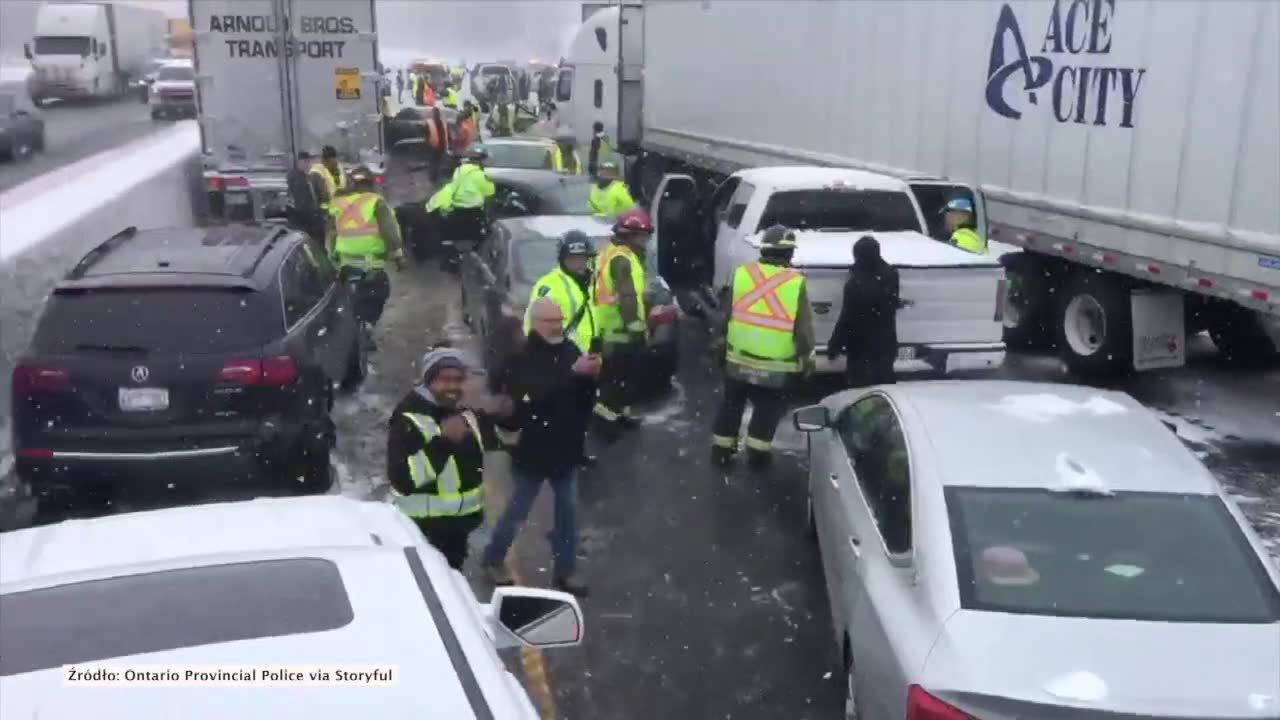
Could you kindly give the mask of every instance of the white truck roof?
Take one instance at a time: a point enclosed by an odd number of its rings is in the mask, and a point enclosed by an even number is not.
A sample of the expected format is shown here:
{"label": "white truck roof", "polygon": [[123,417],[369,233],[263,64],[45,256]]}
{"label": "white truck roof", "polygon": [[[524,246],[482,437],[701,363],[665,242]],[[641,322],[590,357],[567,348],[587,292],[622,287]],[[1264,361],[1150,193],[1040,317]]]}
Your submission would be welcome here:
{"label": "white truck roof", "polygon": [[744,181],[756,186],[767,186],[776,191],[781,191],[817,188],[838,184],[842,184],[861,189],[909,192],[907,182],[891,176],[857,169],[808,166],[771,166],[747,169],[734,173]]}

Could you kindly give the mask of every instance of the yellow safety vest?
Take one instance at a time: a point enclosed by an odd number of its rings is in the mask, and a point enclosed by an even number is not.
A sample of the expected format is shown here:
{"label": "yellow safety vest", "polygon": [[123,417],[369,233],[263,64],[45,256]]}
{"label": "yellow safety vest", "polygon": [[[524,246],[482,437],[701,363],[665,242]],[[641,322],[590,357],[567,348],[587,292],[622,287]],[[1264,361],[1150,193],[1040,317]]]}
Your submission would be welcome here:
{"label": "yellow safety vest", "polygon": [[329,209],[335,221],[336,242],[333,252],[335,262],[340,266],[349,266],[375,269],[383,267],[386,253],[385,243],[380,233],[376,215],[377,205],[382,199],[376,193],[358,192],[335,197]]}
{"label": "yellow safety vest", "polygon": [[443,106],[456,109],[459,104],[459,96],[456,90],[451,87],[444,92]]}
{"label": "yellow safety vest", "polygon": [[[800,369],[794,339],[794,329],[805,276],[791,269],[762,263],[752,263],[736,268],[733,279],[731,313],[728,325],[726,361],[730,366],[737,365],[740,369],[760,373],[793,373]],[[748,371],[746,379],[766,379],[752,378]]]}
{"label": "yellow safety vest", "polygon": [[609,269],[613,259],[620,256],[627,258],[630,265],[631,278],[634,285],[640,326],[635,331],[644,331],[646,314],[644,304],[643,293],[645,286],[645,271],[643,265],[633,250],[626,246],[611,242],[602,253],[595,272],[594,295],[596,333],[601,335],[606,343],[630,342],[628,331],[624,324],[613,282]]}
{"label": "yellow safety vest", "polygon": [[594,215],[610,219],[616,218],[618,214],[634,207],[634,201],[630,195],[625,184],[620,180],[614,180],[606,188],[602,189],[592,184],[589,195],[589,205]]}
{"label": "yellow safety vest", "polygon": [[970,228],[963,227],[955,230],[951,237],[951,243],[958,247],[971,253],[984,255],[988,252],[986,239]]}
{"label": "yellow safety vest", "polygon": [[577,175],[582,174],[583,170],[581,159],[577,151],[573,151],[570,157],[571,163],[570,167],[566,169],[563,153],[558,145],[554,145],[549,152],[551,160],[551,166],[554,171],[572,175]]}
{"label": "yellow safety vest", "polygon": [[[480,512],[483,508],[483,483],[471,488],[463,488],[455,458],[451,456],[440,471],[433,467],[424,450],[420,449],[406,460],[414,487],[413,493],[403,495],[392,489],[392,496],[397,507],[410,518],[420,518],[464,516]],[[431,416],[404,412],[405,417],[419,430],[426,444],[443,433],[440,425]],[[468,424],[482,452],[484,448],[483,438],[475,416],[468,411],[461,414]],[[430,485],[434,486],[432,490],[423,490]]]}
{"label": "yellow safety vest", "polygon": [[494,194],[495,190],[493,183],[479,166],[469,163],[464,163],[456,169],[451,181],[454,188],[451,206],[465,209],[478,208],[483,206],[486,199]]}
{"label": "yellow safety vest", "polygon": [[[323,182],[328,196],[331,200],[336,195],[337,191],[343,188],[345,184],[341,172],[336,178],[323,163],[314,163],[308,170],[309,174],[317,175]],[[322,207],[327,208],[328,204],[323,202]]]}
{"label": "yellow safety vest", "polygon": [[563,323],[566,336],[579,347],[581,352],[586,353],[590,351],[591,342],[595,335],[595,325],[594,314],[588,306],[582,315],[576,326],[571,328],[569,324],[588,301],[587,295],[575,279],[558,266],[540,278],[534,285],[524,319],[523,331],[527,336],[531,329],[533,303],[542,298],[550,298],[559,306],[563,314]]}

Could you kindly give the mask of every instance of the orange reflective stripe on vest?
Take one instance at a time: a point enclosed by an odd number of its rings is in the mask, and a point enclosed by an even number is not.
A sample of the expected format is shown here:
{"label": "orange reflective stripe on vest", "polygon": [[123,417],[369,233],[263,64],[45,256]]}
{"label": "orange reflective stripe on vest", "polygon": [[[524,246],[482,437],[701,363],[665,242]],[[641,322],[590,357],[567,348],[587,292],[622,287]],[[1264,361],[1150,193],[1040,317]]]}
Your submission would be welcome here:
{"label": "orange reflective stripe on vest", "polygon": [[[767,279],[758,264],[751,264],[744,267],[755,286],[732,305],[732,320],[738,322],[771,330],[790,331],[794,328],[795,319],[787,310],[777,294],[779,288],[790,281],[802,277],[799,273],[789,270],[781,271]],[[751,308],[762,300],[768,308],[768,314],[757,312]]]}
{"label": "orange reflective stripe on vest", "polygon": [[622,249],[611,243],[605,249],[597,263],[598,269],[596,274],[595,293],[595,304],[599,306],[609,306],[617,303],[617,295],[610,291],[606,278],[609,271],[609,265],[615,257],[626,254]]}
{"label": "orange reflective stripe on vest", "polygon": [[378,235],[379,229],[375,215],[370,219],[366,219],[366,210],[369,205],[377,202],[377,197],[363,194],[354,196],[342,196],[335,198],[334,203],[338,211],[336,223],[337,236],[355,236]]}

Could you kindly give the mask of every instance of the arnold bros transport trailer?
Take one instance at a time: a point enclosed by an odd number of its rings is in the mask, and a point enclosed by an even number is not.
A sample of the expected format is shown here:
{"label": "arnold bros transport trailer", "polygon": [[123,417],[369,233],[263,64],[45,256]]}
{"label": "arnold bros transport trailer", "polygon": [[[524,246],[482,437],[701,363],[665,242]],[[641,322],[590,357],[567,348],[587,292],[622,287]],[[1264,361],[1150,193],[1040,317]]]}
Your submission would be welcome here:
{"label": "arnold bros transport trailer", "polygon": [[1280,3],[1245,0],[947,0],[834,2],[807,0],[785,2],[652,0],[599,11],[587,19],[570,49],[558,91],[562,117],[584,140],[599,119],[636,162],[629,177],[651,198],[666,174],[683,173],[694,179],[688,186],[665,184],[663,195],[691,187],[709,207],[711,239],[734,194],[718,181],[745,167],[799,164],[855,168],[898,177],[910,183],[934,237],[945,236],[932,220],[947,197],[937,189],[972,187],[982,230],[1010,278],[1002,321],[1009,346],[1056,345],[1072,371],[1088,376],[1182,365],[1187,333],[1208,330],[1220,353],[1239,361],[1274,360],[1280,347]]}
{"label": "arnold bros transport trailer", "polygon": [[190,23],[195,40],[194,55],[204,174],[212,217],[246,220],[282,214],[287,196],[286,176],[303,150],[319,156],[324,145],[334,146],[345,168],[358,163],[368,166],[381,183],[384,163],[374,0],[189,0]]}

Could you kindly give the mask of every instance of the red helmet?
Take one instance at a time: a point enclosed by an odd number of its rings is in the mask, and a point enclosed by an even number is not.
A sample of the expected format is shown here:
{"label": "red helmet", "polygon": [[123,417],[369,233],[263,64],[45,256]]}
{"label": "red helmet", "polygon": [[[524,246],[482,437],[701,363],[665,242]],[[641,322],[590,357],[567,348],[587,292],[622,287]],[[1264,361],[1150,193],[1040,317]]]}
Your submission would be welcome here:
{"label": "red helmet", "polygon": [[611,229],[616,236],[649,235],[654,233],[654,228],[646,211],[639,209],[633,209],[620,213]]}

